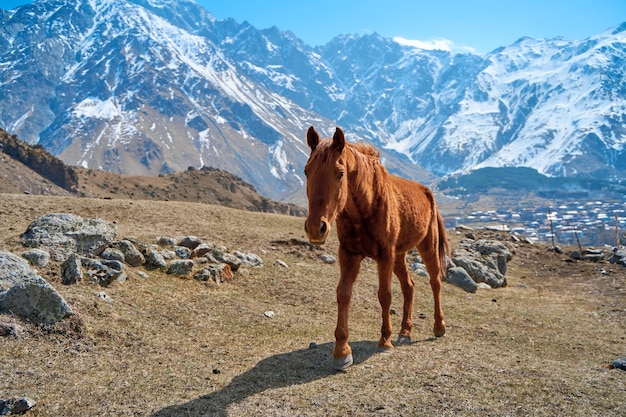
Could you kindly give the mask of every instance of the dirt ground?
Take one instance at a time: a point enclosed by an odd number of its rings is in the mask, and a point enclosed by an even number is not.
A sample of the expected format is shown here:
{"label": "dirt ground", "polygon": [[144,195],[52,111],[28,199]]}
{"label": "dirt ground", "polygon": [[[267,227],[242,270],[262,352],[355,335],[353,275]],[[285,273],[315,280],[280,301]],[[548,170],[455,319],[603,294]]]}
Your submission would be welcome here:
{"label": "dirt ground", "polygon": [[[626,270],[613,264],[572,261],[567,254],[550,253],[545,246],[511,242],[509,235],[476,231],[479,236],[505,240],[515,254],[507,269],[508,287],[470,294],[444,283],[443,302],[448,331],[442,339],[432,337],[432,298],[427,280],[416,275],[416,306],[412,344],[397,347],[392,354],[375,354],[380,324],[375,263],[364,261],[354,292],[350,320],[350,340],[356,363],[344,373],[333,372],[330,365],[336,310],[334,297],[339,265],[328,265],[317,259],[320,253],[336,254],[336,237],[316,251],[303,244],[302,218],[250,212],[190,202],[79,198],[0,194],[0,250],[22,253],[19,236],[36,217],[57,211],[114,221],[120,238],[130,236],[153,243],[160,236],[193,235],[235,250],[255,252],[264,259],[264,267],[239,270],[232,281],[217,285],[131,267],[128,280],[103,289],[89,284],[61,285],[58,263],[39,272],[65,297],[77,314],[52,327],[36,326],[5,314],[0,320],[18,324],[22,330],[17,337],[0,337],[0,399],[26,395],[38,403],[27,415],[38,416],[98,415],[103,416],[410,416],[626,416],[626,372],[607,367],[614,360],[626,356]],[[393,310],[403,310],[398,285],[394,285]],[[464,236],[462,231],[449,231],[453,249]],[[113,302],[105,302],[94,294],[104,290]],[[399,313],[392,322],[399,330]],[[144,279],[136,271],[148,273]]]}

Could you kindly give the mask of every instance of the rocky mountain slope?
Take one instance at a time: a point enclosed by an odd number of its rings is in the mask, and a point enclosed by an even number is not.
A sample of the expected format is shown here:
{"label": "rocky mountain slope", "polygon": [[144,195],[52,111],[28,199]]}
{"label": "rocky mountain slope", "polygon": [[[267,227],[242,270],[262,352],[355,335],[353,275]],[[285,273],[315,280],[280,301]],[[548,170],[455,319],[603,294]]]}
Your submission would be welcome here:
{"label": "rocky mountain slope", "polygon": [[487,166],[526,166],[552,176],[625,177],[626,115],[626,23],[585,40],[523,39],[482,56],[415,49],[374,34],[361,36],[341,35],[320,48],[309,47],[290,33],[273,28],[261,31],[246,23],[216,19],[191,0],[40,0],[12,11],[0,10],[0,91],[0,125],[31,144],[38,143],[70,165],[136,175],[157,175],[207,166],[228,170],[256,187],[263,194],[282,200],[302,199],[302,169],[308,154],[303,133],[311,124],[327,134],[340,124],[352,140],[365,139],[381,148],[386,165],[395,173],[427,182],[441,176]]}
{"label": "rocky mountain slope", "polygon": [[190,168],[182,172],[156,176],[137,176],[118,174],[105,171],[68,166],[38,146],[30,146],[0,128],[0,194],[25,194],[99,198],[110,199],[114,198],[147,200],[199,202],[226,206],[243,210],[287,214],[297,216],[303,216],[306,210],[298,205],[277,202],[259,194],[254,187],[241,179],[225,171],[206,167],[199,169]]}

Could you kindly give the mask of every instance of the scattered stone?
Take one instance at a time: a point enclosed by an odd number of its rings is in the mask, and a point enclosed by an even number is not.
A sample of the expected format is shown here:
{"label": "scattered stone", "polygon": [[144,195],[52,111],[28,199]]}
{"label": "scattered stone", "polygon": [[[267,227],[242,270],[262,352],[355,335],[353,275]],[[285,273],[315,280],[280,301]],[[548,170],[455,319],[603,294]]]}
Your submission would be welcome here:
{"label": "scattered stone", "polygon": [[81,262],[80,256],[75,253],[68,255],[68,257],[61,266],[61,275],[63,284],[68,285],[76,284],[82,281],[83,277],[82,267]]}
{"label": "scattered stone", "polygon": [[22,257],[28,260],[32,266],[44,267],[48,264],[50,260],[50,256],[49,252],[39,249],[32,249],[22,253]]}
{"label": "scattered stone", "polygon": [[231,269],[228,264],[212,264],[202,268],[202,269],[194,274],[194,279],[201,281],[207,281],[211,280],[218,284],[229,280],[233,278],[233,274]]}
{"label": "scattered stone", "polygon": [[109,260],[116,260],[121,262],[125,262],[125,257],[122,251],[118,249],[111,248],[107,248],[100,254],[100,258],[102,259]]}
{"label": "scattered stone", "polygon": [[228,264],[233,272],[236,272],[241,266],[243,262],[239,257],[234,254],[226,253],[224,248],[214,247],[210,252],[206,254],[206,258],[215,263],[224,263]]}
{"label": "scattered stone", "polygon": [[11,415],[23,414],[31,409],[36,405],[35,401],[27,397],[16,397],[6,400],[0,399],[0,416]]}
{"label": "scattered stone", "polygon": [[317,256],[323,263],[330,264],[335,264],[337,261],[336,257],[328,254],[321,254]]}
{"label": "scattered stone", "polygon": [[172,247],[177,246],[177,242],[176,239],[168,237],[160,237],[158,241],[158,245],[164,247],[169,247],[174,248]]}
{"label": "scattered stone", "polygon": [[263,261],[261,257],[253,253],[247,252],[245,253],[237,251],[234,251],[233,254],[236,257],[241,261],[243,265],[250,267],[263,267]]}
{"label": "scattered stone", "polygon": [[309,349],[314,349],[318,347],[318,344],[314,341],[312,341],[309,345]]}
{"label": "scattered stone", "polygon": [[177,256],[182,259],[186,259],[191,258],[191,254],[193,252],[188,247],[182,246],[175,246],[174,248],[176,256]]}
{"label": "scattered stone", "polygon": [[198,238],[194,236],[186,236],[182,238],[181,238],[179,242],[178,241],[178,246],[181,246],[186,247],[192,250],[196,248],[202,243],[201,239]]}
{"label": "scattered stone", "polygon": [[160,269],[164,270],[167,266],[167,264],[164,255],[160,253],[155,250],[149,249],[145,258],[146,260],[145,265],[144,263],[145,268],[150,269]]}
{"label": "scattered stone", "polygon": [[106,302],[112,302],[113,300],[109,295],[104,292],[99,292],[95,294],[96,296]]}
{"label": "scattered stone", "polygon": [[164,250],[160,252],[160,253],[165,260],[171,260],[176,258],[176,252],[175,252],[171,250]]}
{"label": "scattered stone", "polygon": [[10,321],[0,321],[0,337],[19,337],[24,331],[22,327],[18,324],[14,322]]}
{"label": "scattered stone", "polygon": [[618,359],[617,359],[612,362],[611,367],[615,369],[618,369],[626,371],[626,357]]}
{"label": "scattered stone", "polygon": [[284,268],[288,268],[288,266],[284,261],[280,260],[276,260],[275,263],[276,265]]}
{"label": "scattered stone", "polygon": [[133,243],[125,239],[112,243],[112,247],[122,252],[124,256],[124,262],[131,266],[135,267],[143,265],[145,263],[145,259],[142,253],[137,249]]}
{"label": "scattered stone", "polygon": [[207,243],[201,243],[194,249],[193,250],[193,256],[196,257],[203,257],[213,249],[213,245],[211,245]]}
{"label": "scattered stone", "polygon": [[275,315],[274,311],[268,311],[264,312],[264,315],[269,318],[274,318],[275,316]]}
{"label": "scattered stone", "polygon": [[192,271],[194,263],[192,260],[175,260],[170,263],[167,272],[168,274],[181,275],[187,275]]}
{"label": "scattered stone", "polygon": [[620,265],[624,267],[626,267],[626,250],[617,247],[613,247],[611,258],[610,256],[608,260],[611,263]]}
{"label": "scattered stone", "polygon": [[[465,270],[475,283],[485,283],[492,288],[498,288],[507,286],[506,276],[507,262],[512,259],[512,252],[500,241],[480,239],[480,240],[462,242],[455,251],[451,260],[454,267],[459,267]],[[463,282],[466,280],[458,275],[452,278],[457,278]]]}
{"label": "scattered stone", "polygon": [[93,283],[97,283],[105,287],[109,285],[114,281],[125,281],[127,277],[123,264],[121,262],[113,260],[103,260],[99,261],[91,258],[81,257],[81,265],[86,268],[85,275],[86,279]]}
{"label": "scattered stone", "polygon": [[553,246],[555,247],[550,247],[549,246],[548,251],[554,252],[558,254],[562,254],[564,253],[562,249],[558,246]]}

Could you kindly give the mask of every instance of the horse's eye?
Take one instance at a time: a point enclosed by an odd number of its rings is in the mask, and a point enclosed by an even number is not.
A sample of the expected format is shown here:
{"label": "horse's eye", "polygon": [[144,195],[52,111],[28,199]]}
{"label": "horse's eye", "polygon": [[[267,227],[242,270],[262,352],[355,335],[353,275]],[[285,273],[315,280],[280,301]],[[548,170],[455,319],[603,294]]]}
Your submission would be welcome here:
{"label": "horse's eye", "polygon": [[339,178],[339,180],[343,178],[344,174],[344,171],[340,171],[337,177],[338,180]]}

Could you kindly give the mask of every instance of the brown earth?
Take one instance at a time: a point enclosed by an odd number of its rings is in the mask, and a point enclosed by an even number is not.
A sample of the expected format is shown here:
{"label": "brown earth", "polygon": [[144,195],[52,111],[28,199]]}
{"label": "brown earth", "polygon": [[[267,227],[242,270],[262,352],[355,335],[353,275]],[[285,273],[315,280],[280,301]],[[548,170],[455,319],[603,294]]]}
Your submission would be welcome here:
{"label": "brown earth", "polygon": [[[160,236],[192,235],[235,249],[259,254],[266,266],[237,272],[233,280],[218,286],[147,270],[147,279],[131,271],[127,281],[102,288],[87,284],[62,286],[58,263],[39,271],[67,299],[77,315],[52,327],[38,327],[4,314],[0,320],[18,324],[23,330],[19,336],[0,338],[0,398],[26,395],[39,403],[28,416],[98,416],[299,416],[303,415],[394,416],[555,416],[626,416],[626,372],[606,367],[614,360],[626,356],[626,270],[613,264],[572,261],[567,254],[550,253],[545,246],[509,242],[509,235],[477,231],[478,236],[505,240],[515,254],[507,270],[508,287],[469,294],[444,283],[443,303],[447,324],[447,335],[440,339],[432,338],[432,299],[427,279],[416,275],[416,304],[413,342],[387,355],[374,353],[380,325],[375,263],[365,261],[353,294],[350,324],[355,363],[345,374],[331,371],[330,364],[336,309],[334,298],[339,266],[323,264],[316,256],[320,253],[336,254],[337,242],[335,235],[324,247],[313,250],[303,243],[302,219],[278,214],[257,213],[198,203],[133,199],[71,198],[8,194],[0,195],[0,249],[21,253],[19,236],[35,217],[54,212],[71,212],[88,218],[99,217],[116,223],[119,237],[131,236],[152,243]],[[393,309],[402,312],[400,289],[395,283]],[[453,248],[464,238],[463,232],[449,231]],[[94,294],[104,290],[114,301],[107,303]],[[392,316],[396,331],[399,327],[400,315]],[[274,318],[263,315],[272,310]]]}

